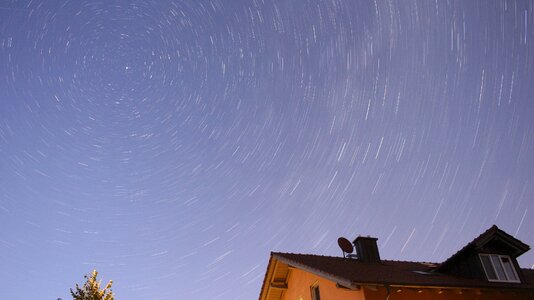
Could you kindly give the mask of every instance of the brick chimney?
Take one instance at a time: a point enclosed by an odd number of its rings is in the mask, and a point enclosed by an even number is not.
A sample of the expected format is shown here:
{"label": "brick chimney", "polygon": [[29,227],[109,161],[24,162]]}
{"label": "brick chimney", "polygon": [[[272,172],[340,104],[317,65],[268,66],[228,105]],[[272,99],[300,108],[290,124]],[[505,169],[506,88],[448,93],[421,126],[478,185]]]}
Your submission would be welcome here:
{"label": "brick chimney", "polygon": [[377,238],[372,237],[368,237],[358,236],[353,242],[358,256],[358,260],[365,262],[377,263],[380,262],[380,258],[378,249],[377,244]]}

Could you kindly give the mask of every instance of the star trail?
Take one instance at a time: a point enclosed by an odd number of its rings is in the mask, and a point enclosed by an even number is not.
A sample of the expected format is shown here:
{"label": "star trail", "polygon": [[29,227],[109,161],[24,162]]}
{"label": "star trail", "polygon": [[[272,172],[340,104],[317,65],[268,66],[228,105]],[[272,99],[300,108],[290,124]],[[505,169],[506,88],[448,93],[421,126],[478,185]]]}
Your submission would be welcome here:
{"label": "star trail", "polygon": [[[113,279],[116,299],[257,299],[270,251],[341,255],[337,242],[339,235],[354,239],[358,234],[377,236],[382,258],[441,262],[493,224],[534,247],[534,43],[534,1],[450,1],[254,0],[250,1],[102,0],[2,0],[0,8],[0,281],[6,283],[0,291],[0,299],[69,299],[68,290],[95,267],[104,280]],[[534,266],[532,250],[518,259],[523,268]]]}

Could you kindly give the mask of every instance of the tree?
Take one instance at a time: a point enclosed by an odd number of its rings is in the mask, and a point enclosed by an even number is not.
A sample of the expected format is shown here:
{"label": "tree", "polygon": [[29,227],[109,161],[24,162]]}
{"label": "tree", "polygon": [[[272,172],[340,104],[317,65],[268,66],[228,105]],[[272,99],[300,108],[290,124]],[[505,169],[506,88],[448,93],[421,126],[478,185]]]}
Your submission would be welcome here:
{"label": "tree", "polygon": [[114,296],[111,288],[112,286],[112,281],[110,280],[106,285],[104,289],[100,290],[101,281],[97,280],[98,272],[94,269],[90,275],[85,275],[86,281],[81,288],[77,283],[74,291],[70,288],[70,292],[74,300],[114,300]]}

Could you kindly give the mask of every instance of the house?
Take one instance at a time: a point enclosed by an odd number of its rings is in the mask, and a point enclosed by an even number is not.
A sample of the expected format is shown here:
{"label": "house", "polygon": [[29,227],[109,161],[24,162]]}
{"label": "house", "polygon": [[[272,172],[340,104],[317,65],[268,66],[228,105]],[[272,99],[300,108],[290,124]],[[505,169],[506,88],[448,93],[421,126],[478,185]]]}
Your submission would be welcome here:
{"label": "house", "polygon": [[376,238],[360,236],[353,241],[358,254],[345,257],[338,257],[272,252],[270,258],[260,294],[259,300],[312,300],[379,299],[383,300],[412,299],[534,299],[534,269],[521,269],[517,262],[517,257],[528,251],[530,247],[494,225],[442,263],[415,262],[384,260],[380,258]]}

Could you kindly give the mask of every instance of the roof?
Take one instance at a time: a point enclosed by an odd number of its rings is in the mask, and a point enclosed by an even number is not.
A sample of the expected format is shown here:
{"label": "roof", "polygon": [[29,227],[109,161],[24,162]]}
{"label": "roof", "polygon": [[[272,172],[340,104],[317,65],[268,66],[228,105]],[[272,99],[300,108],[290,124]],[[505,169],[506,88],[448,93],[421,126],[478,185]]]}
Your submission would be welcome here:
{"label": "roof", "polygon": [[271,253],[271,257],[284,263],[333,281],[341,285],[354,288],[360,285],[382,285],[414,287],[453,288],[489,288],[534,290],[534,270],[528,269],[522,269],[525,280],[522,284],[512,283],[487,282],[486,280],[465,278],[432,272],[438,265],[433,263],[383,260],[378,263],[368,263],[348,258],[290,253]]}
{"label": "roof", "polygon": [[465,246],[442,263],[440,265],[437,269],[438,271],[444,269],[448,266],[452,264],[463,255],[477,249],[481,248],[489,242],[495,239],[498,239],[508,244],[515,250],[514,253],[510,253],[512,257],[516,257],[530,250],[530,247],[519,240],[500,229],[495,225],[494,225],[477,237]]}

